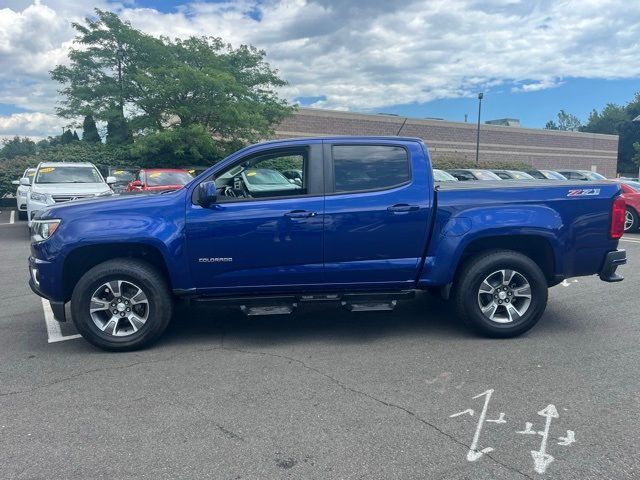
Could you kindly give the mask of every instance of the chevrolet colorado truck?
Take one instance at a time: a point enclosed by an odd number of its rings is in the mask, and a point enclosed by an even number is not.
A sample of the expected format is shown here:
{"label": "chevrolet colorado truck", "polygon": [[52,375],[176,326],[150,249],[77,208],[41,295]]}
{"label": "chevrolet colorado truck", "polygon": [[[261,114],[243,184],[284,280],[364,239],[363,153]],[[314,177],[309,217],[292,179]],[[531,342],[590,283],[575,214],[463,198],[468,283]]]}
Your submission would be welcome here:
{"label": "chevrolet colorado truck", "polygon": [[[46,206],[34,217],[29,265],[30,285],[35,293],[49,300],[56,319],[65,322],[65,304],[70,302],[71,319],[87,341],[106,350],[137,349],[157,339],[170,322],[174,300],[181,298],[199,302],[236,303],[247,315],[291,313],[301,302],[332,302],[354,311],[388,310],[421,289],[436,292],[451,300],[458,315],[477,332],[494,337],[512,337],[527,331],[541,318],[546,306],[548,288],[570,277],[595,275],[608,282],[623,280],[615,270],[627,261],[625,251],[617,248],[624,229],[625,205],[619,186],[610,182],[487,181],[434,183],[429,152],[420,139],[397,137],[336,137],[272,141],[244,148],[205,171],[183,188],[166,194],[99,198]],[[279,172],[301,170],[301,179],[289,182]]]}

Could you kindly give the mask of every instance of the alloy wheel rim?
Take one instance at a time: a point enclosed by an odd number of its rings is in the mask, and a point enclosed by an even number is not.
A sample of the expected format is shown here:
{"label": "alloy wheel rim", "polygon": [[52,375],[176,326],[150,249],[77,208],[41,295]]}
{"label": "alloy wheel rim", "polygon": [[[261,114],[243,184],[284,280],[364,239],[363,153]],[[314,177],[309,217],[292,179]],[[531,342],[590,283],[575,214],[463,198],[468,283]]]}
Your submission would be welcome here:
{"label": "alloy wheel rim", "polygon": [[89,313],[92,320],[96,327],[108,335],[120,337],[132,335],[139,331],[145,324],[149,315],[149,301],[143,289],[129,280],[113,280],[104,283],[96,289],[90,300]]}
{"label": "alloy wheel rim", "polygon": [[486,277],[480,285],[477,296],[480,309],[484,317],[493,322],[503,324],[516,322],[524,316],[530,307],[532,296],[531,287],[526,277],[521,273],[511,269],[496,270]]}
{"label": "alloy wheel rim", "polygon": [[633,215],[627,210],[625,214],[625,217],[624,230],[627,231],[630,229],[633,224]]}

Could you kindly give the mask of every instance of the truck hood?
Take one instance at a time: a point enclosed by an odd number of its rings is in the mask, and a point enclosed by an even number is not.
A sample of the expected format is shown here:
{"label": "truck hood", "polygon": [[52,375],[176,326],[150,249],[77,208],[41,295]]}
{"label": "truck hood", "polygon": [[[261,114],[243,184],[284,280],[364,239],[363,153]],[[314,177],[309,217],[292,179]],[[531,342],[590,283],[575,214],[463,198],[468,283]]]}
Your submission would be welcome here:
{"label": "truck hood", "polygon": [[91,216],[107,215],[112,214],[117,215],[126,214],[127,211],[135,211],[139,213],[146,208],[154,210],[160,205],[165,205],[174,201],[179,202],[175,195],[181,191],[176,191],[177,193],[157,194],[114,195],[110,196],[96,197],[58,204],[53,205],[41,211],[37,218],[41,219],[54,218],[78,218],[86,215]]}

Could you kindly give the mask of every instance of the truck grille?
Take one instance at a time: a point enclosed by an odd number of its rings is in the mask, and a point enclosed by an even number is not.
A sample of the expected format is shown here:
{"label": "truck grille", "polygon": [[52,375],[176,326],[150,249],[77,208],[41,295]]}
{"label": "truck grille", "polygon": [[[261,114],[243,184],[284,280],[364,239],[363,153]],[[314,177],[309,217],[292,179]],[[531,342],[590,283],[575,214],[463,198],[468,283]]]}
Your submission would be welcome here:
{"label": "truck grille", "polygon": [[52,198],[55,203],[61,203],[73,200],[80,199],[89,198],[95,196],[92,194],[81,194],[77,195],[52,195]]}

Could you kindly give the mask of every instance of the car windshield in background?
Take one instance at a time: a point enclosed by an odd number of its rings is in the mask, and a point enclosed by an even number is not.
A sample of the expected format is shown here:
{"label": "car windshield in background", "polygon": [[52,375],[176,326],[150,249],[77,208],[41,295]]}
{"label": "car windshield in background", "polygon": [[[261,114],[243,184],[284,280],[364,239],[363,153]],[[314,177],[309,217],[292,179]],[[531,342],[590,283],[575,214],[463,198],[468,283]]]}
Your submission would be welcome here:
{"label": "car windshield in background", "polygon": [[35,179],[35,183],[45,184],[68,183],[102,183],[103,180],[98,171],[92,167],[70,166],[43,167],[38,170]]}
{"label": "car windshield in background", "polygon": [[640,192],[640,182],[632,181],[625,181],[627,180],[620,182],[623,183],[629,187],[637,192]]}
{"label": "car windshield in background", "polygon": [[475,177],[480,180],[502,180],[499,176],[492,172],[480,170],[473,170],[472,172]]}
{"label": "car windshield in background", "polygon": [[185,185],[194,178],[186,172],[172,171],[152,171],[147,173],[147,184],[150,186],[175,185]]}
{"label": "car windshield in background", "polygon": [[135,176],[135,172],[130,171],[126,170],[118,169],[109,172],[109,176],[115,177],[117,183],[128,183],[134,180]]}
{"label": "car windshield in background", "polygon": [[34,168],[30,169],[27,169],[24,176],[30,178],[34,176],[36,171],[36,169]]}
{"label": "car windshield in background", "polygon": [[514,179],[521,180],[531,180],[535,178],[529,174],[525,172],[517,171],[510,171],[508,172],[512,175]]}
{"label": "car windshield in background", "polygon": [[557,172],[548,170],[543,171],[546,176],[546,178],[558,180],[567,180],[567,178],[563,175]]}
{"label": "car windshield in background", "polygon": [[606,177],[596,172],[584,172],[584,175],[588,177],[591,180],[601,180],[606,179]]}
{"label": "car windshield in background", "polygon": [[457,181],[457,179],[452,175],[447,172],[441,170],[435,169],[433,169],[433,173],[434,181]]}
{"label": "car windshield in background", "polygon": [[245,174],[248,183],[255,185],[273,185],[290,184],[289,180],[277,171],[268,169],[252,169],[246,171]]}

